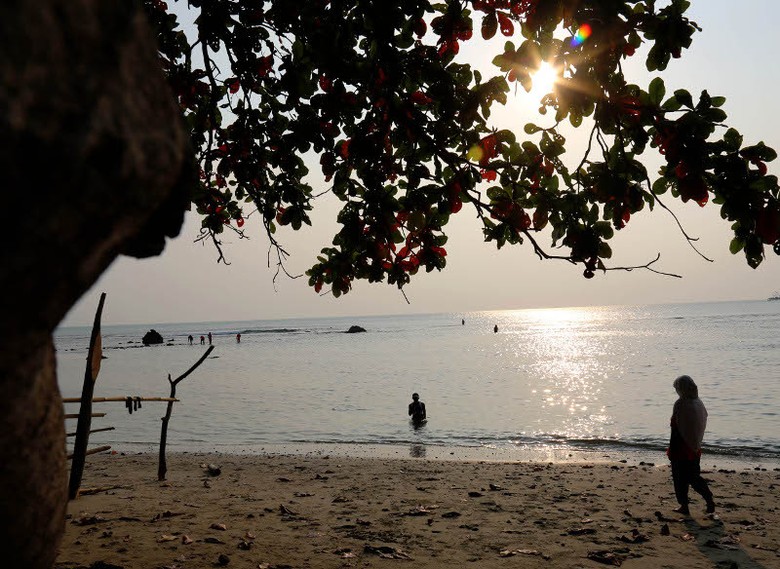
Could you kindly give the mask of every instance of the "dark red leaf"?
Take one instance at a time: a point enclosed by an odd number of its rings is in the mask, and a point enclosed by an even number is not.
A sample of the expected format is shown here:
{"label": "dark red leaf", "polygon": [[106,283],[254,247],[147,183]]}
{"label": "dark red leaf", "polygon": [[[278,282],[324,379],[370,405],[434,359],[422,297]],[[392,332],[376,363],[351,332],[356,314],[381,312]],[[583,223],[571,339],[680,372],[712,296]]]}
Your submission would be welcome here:
{"label": "dark red leaf", "polygon": [[508,37],[514,35],[514,25],[510,18],[506,14],[502,12],[497,12],[497,16],[501,31],[503,35]]}
{"label": "dark red leaf", "polygon": [[495,34],[497,30],[498,21],[497,20],[496,12],[494,11],[486,15],[483,20],[481,29],[482,37],[486,40],[491,39]]}

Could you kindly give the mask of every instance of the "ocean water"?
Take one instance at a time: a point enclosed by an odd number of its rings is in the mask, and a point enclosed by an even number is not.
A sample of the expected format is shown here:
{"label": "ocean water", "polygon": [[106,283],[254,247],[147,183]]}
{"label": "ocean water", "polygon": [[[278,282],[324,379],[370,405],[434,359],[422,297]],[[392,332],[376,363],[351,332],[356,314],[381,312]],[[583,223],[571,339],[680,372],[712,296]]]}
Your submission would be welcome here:
{"label": "ocean water", "polygon": [[[94,396],[169,396],[168,373],[174,378],[187,370],[205,350],[198,337],[211,331],[216,349],[200,368],[179,384],[168,439],[169,450],[260,452],[272,445],[337,443],[343,445],[404,445],[419,448],[485,448],[503,451],[614,452],[662,457],[668,441],[669,418],[676,395],[671,382],[683,373],[693,376],[709,414],[704,454],[780,463],[780,302],[754,301],[641,306],[618,306],[395,316],[270,320],[103,327],[104,358]],[[92,435],[92,444],[111,444],[116,450],[150,450],[157,447],[165,404],[149,402],[130,416],[122,403],[97,403],[95,411],[107,411],[106,417],[93,419],[93,428],[115,426],[117,430]],[[64,397],[80,396],[90,329],[71,327],[55,331],[59,383]],[[419,392],[428,409],[428,424],[417,430],[410,425],[406,412],[412,392]],[[150,327],[159,331],[169,344],[143,348],[139,340]],[[366,328],[366,333],[344,334],[353,323]],[[77,405],[66,404],[66,412],[77,412]],[[188,345],[187,334],[195,335],[195,346]],[[75,430],[75,421],[68,421],[68,431]]]}

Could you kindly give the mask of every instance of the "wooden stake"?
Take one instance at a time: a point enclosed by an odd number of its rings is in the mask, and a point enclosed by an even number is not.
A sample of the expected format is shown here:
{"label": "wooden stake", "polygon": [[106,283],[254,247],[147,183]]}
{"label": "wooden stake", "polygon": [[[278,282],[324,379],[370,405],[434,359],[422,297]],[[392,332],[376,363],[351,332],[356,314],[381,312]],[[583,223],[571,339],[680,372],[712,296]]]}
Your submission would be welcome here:
{"label": "wooden stake", "polygon": [[79,496],[85,495],[89,495],[107,491],[117,489],[125,488],[124,486],[116,485],[110,486],[96,487],[90,488],[80,489]]}
{"label": "wooden stake", "polygon": [[[115,427],[111,426],[112,427],[108,427],[90,430],[90,434],[107,431],[114,430],[115,430]],[[76,436],[77,432],[72,432],[74,433],[68,433],[67,436],[68,437]]]}
{"label": "wooden stake", "polygon": [[[111,449],[111,445],[102,445],[104,446],[97,447],[90,449],[86,450],[84,454],[86,456],[106,451]],[[74,459],[75,452],[67,455],[67,459],[70,460]]]}
{"label": "wooden stake", "polygon": [[167,439],[167,430],[169,421],[171,417],[174,402],[177,401],[176,396],[176,386],[191,373],[201,365],[213,350],[215,346],[210,346],[197,362],[188,370],[175,380],[171,380],[170,373],[168,379],[170,386],[170,399],[167,405],[165,416],[161,419],[162,423],[158,467],[158,481],[166,480],[167,466],[165,454]]}
{"label": "wooden stake", "polygon": [[81,402],[73,450],[68,492],[69,499],[73,500],[77,497],[83,474],[86,456],[93,453],[87,449],[92,413],[92,399],[94,391],[94,386],[99,370],[102,350],[101,331],[101,320],[106,294],[102,292],[95,316],[91,335],[81,398]]}
{"label": "wooden stake", "polygon": [[[66,414],[64,419],[76,419],[80,417],[80,414]],[[107,414],[104,412],[98,412],[96,413],[91,413],[90,416],[93,417],[103,417]]]}
{"label": "wooden stake", "polygon": [[[117,396],[113,397],[92,397],[92,403],[109,402],[125,402],[128,397]],[[171,398],[165,397],[130,397],[134,400],[139,400],[143,402],[167,402],[171,401]],[[73,398],[63,398],[63,403],[80,403],[82,398],[71,397]]]}

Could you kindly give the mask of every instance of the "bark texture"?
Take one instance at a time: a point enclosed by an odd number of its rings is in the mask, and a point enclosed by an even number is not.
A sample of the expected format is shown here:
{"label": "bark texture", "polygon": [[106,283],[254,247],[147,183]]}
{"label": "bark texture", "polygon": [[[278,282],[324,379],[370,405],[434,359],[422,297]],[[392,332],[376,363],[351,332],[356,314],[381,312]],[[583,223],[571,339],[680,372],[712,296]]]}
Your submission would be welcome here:
{"label": "bark texture", "polygon": [[4,201],[3,230],[9,241],[0,251],[0,339],[0,512],[0,558],[5,566],[36,569],[52,566],[63,530],[66,489],[63,412],[57,384],[51,333],[69,309],[118,255],[149,256],[161,253],[166,239],[178,234],[189,199],[189,190],[196,181],[196,170],[178,109],[159,68],[153,36],[137,2],[107,2],[100,0],[7,0],[0,4],[0,163]]}
{"label": "bark texture", "polygon": [[4,358],[0,370],[3,396],[0,400],[0,509],[0,541],[3,545],[0,555],[6,567],[47,567],[52,564],[63,528],[65,509],[67,503],[64,438],[62,405],[56,383],[54,352],[51,339],[46,338],[36,343],[31,342],[9,368]]}

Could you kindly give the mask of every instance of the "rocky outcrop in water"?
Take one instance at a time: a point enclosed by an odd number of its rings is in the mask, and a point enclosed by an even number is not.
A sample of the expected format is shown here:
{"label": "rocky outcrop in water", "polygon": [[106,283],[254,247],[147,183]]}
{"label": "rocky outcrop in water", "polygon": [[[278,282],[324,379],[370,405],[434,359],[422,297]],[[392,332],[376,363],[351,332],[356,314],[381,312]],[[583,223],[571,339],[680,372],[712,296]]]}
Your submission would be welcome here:
{"label": "rocky outcrop in water", "polygon": [[149,345],[162,344],[164,341],[163,337],[155,330],[151,329],[143,336],[142,341],[144,345]]}
{"label": "rocky outcrop in water", "polygon": [[360,326],[354,325],[348,329],[345,333],[356,333],[367,332],[365,331],[367,330]]}

